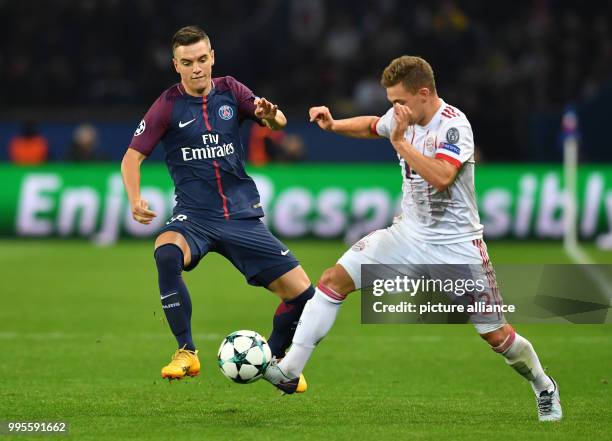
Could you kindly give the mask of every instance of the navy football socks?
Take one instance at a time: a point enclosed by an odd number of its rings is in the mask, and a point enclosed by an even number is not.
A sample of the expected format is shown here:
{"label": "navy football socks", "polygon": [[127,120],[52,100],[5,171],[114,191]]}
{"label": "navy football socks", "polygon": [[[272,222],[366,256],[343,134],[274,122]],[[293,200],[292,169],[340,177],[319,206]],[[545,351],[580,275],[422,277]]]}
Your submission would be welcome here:
{"label": "navy football socks", "polygon": [[284,357],[286,350],[291,344],[299,320],[306,303],[313,297],[315,290],[312,285],[298,296],[291,300],[281,302],[276,311],[273,320],[273,327],[272,332],[268,340],[269,345],[273,356],[280,358]]}
{"label": "navy football socks", "polygon": [[158,280],[161,297],[162,306],[168,323],[177,340],[179,348],[184,348],[193,351],[196,349],[192,339],[191,330],[191,324],[192,306],[189,294],[181,275],[183,267],[183,254],[180,248],[174,244],[165,244],[156,249],[154,255],[158,272]]}

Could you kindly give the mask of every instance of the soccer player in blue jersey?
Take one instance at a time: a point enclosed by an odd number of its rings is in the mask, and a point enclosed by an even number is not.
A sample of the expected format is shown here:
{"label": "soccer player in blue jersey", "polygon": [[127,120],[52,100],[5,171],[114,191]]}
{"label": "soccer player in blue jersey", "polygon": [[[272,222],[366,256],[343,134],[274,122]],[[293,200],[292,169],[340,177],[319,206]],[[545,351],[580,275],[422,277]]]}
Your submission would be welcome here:
{"label": "soccer player in blue jersey", "polygon": [[[162,307],[179,346],[170,363],[162,368],[162,378],[174,379],[198,375],[200,366],[191,330],[192,300],[180,274],[195,268],[207,252],[217,252],[230,260],[252,285],[265,287],[279,296],[282,301],[274,314],[272,331],[269,342],[274,357],[281,358],[290,344],[299,318],[306,302],[314,295],[314,289],[308,277],[288,248],[272,235],[260,219],[264,215],[256,185],[244,170],[245,150],[239,136],[239,126],[246,118],[276,130],[284,127],[288,121],[278,107],[264,98],[257,98],[251,90],[231,76],[212,78],[215,53],[205,32],[197,26],[188,26],[177,31],[172,40],[174,66],[181,81],[163,92],[150,108],[136,130],[122,162],[122,174],[133,217],[138,223],[149,224],[156,215],[140,195],[140,165],[159,143],[164,150],[167,167],[175,185],[176,205],[171,218],[156,239],[154,256],[157,268]],[[302,377],[299,390],[305,390],[306,384]]]}

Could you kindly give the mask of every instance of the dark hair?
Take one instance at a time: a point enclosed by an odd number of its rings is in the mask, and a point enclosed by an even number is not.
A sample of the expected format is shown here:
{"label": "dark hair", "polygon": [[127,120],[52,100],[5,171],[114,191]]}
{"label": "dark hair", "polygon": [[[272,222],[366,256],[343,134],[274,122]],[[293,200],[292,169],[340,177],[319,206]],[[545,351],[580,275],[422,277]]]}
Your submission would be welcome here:
{"label": "dark hair", "polygon": [[194,44],[200,41],[205,40],[210,48],[210,40],[207,34],[200,27],[193,25],[189,26],[183,27],[177,31],[174,35],[172,39],[172,48],[173,52],[178,46],[186,46]]}
{"label": "dark hair", "polygon": [[393,60],[385,69],[382,75],[381,84],[386,88],[391,87],[401,82],[408,91],[414,94],[422,87],[426,87],[433,93],[436,89],[434,75],[433,71],[429,63],[420,57],[412,56],[403,56]]}

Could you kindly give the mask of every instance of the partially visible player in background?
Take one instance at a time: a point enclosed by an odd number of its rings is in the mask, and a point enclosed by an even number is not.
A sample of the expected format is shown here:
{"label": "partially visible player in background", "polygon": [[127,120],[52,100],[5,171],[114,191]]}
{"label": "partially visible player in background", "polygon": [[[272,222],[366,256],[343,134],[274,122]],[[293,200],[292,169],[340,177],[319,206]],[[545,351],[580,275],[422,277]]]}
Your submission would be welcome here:
{"label": "partially visible player in background", "polygon": [[[209,251],[217,252],[230,260],[252,285],[265,287],[283,299],[273,318],[273,328],[269,343],[274,356],[281,358],[290,343],[303,307],[315,292],[310,280],[288,248],[272,235],[260,219],[264,215],[256,185],[244,170],[245,150],[239,137],[239,127],[246,118],[275,130],[286,126],[286,118],[277,106],[262,98],[257,98],[250,89],[230,76],[212,78],[212,68],[215,58],[208,36],[198,26],[188,26],[177,31],[172,40],[173,62],[181,81],[162,93],[148,111],[136,131],[122,162],[122,174],[134,220],[148,225],[156,215],[140,195],[140,166],[160,141],[164,147],[166,164],[174,182],[177,202],[173,215],[156,239],[154,256],[157,267],[162,306],[171,329],[178,343],[178,348],[169,364],[162,368],[162,377],[172,379],[198,375],[201,368],[191,330],[192,306],[190,296],[181,274],[194,268]],[[306,387],[303,381],[300,391]]]}
{"label": "partially visible player in background", "polygon": [[[297,385],[299,377],[317,343],[325,337],[331,328],[342,303],[349,293],[361,288],[361,264],[456,264],[480,272],[479,279],[488,280],[489,292],[494,304],[501,304],[493,271],[485,244],[476,203],[474,181],[474,144],[471,126],[464,114],[438,97],[432,67],[420,57],[403,56],[392,61],[383,72],[381,83],[386,89],[388,100],[394,105],[382,117],[366,116],[334,120],[327,106],[310,108],[310,120],[316,122],[323,130],[358,138],[388,137],[398,154],[403,180],[402,218],[389,228],[376,231],[360,240],[340,258],[337,264],[323,273],[313,298],[308,302],[300,319],[291,349],[280,363],[272,362],[264,377],[284,392],[292,393]],[[534,349],[528,340],[517,333],[501,314],[474,322],[477,331],[505,361],[530,383],[536,396],[539,419],[543,421],[560,420],[562,415],[557,384],[544,371]]]}

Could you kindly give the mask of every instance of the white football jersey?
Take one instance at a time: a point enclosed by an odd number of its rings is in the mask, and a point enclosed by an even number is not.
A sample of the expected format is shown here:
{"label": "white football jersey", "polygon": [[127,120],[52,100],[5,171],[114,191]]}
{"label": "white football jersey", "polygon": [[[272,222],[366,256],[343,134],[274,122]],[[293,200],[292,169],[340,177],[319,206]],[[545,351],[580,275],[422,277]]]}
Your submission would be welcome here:
{"label": "white football jersey", "polygon": [[[398,155],[403,179],[402,189],[403,193],[402,205],[403,221],[407,223],[410,231],[417,239],[427,242],[441,244],[455,243],[482,238],[483,227],[480,223],[475,194],[474,173],[474,144],[471,126],[465,115],[456,108],[447,104],[441,99],[441,106],[427,126],[409,125],[404,138],[425,156],[443,159],[460,169],[454,182],[445,191],[440,192],[426,181]],[[394,124],[394,111],[392,107],[372,126],[378,135],[389,138]]]}

